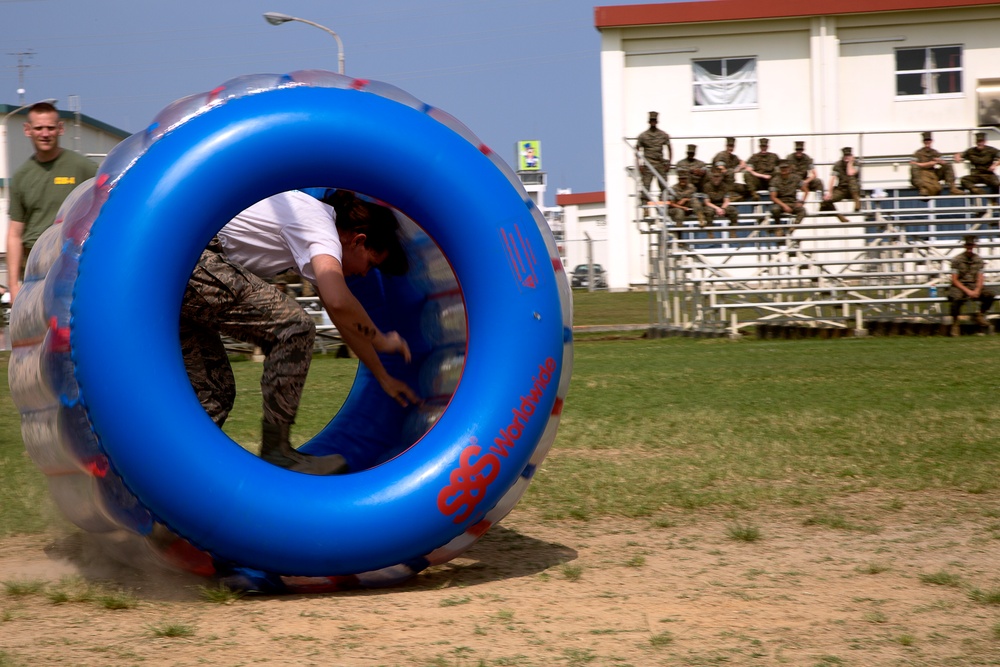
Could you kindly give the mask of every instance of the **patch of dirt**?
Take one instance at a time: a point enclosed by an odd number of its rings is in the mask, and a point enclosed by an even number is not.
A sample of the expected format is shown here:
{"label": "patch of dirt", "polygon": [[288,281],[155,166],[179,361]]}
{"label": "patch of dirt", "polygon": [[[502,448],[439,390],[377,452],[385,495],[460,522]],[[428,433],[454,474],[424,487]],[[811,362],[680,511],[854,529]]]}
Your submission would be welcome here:
{"label": "patch of dirt", "polygon": [[[202,601],[196,587],[206,581],[182,575],[154,576],[119,566],[95,550],[83,534],[18,537],[0,541],[0,582],[59,581],[67,575],[130,589],[140,598],[137,608],[111,611],[93,602],[56,604],[44,594],[0,595],[0,666],[72,665],[76,666],[139,665],[411,666],[686,665],[1000,665],[1000,605],[974,593],[1000,595],[1000,496],[995,494],[925,493],[892,495],[866,491],[819,506],[723,514],[703,511],[660,516],[656,521],[613,519],[588,522],[547,522],[517,509],[462,557],[396,588],[307,596],[245,598],[227,605]],[[188,636],[158,637],[156,632],[172,626],[187,628]]]}

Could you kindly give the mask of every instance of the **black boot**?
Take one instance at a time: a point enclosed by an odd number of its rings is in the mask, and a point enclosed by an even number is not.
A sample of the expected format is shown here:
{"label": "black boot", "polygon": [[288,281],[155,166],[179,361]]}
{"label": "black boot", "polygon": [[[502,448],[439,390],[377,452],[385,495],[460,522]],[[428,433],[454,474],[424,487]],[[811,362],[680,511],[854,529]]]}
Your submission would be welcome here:
{"label": "black boot", "polygon": [[265,461],[290,470],[316,475],[336,475],[348,472],[348,468],[345,458],[339,454],[318,457],[301,453],[291,447],[289,439],[290,425],[284,424],[272,424],[265,421],[262,424],[262,440],[260,456]]}

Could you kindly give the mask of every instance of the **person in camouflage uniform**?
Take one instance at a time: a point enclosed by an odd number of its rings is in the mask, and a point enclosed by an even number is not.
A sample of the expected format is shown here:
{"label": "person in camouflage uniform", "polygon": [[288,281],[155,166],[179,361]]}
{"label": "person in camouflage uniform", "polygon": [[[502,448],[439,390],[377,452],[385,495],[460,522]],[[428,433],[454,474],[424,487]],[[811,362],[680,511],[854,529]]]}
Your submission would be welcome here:
{"label": "person in camouflage uniform", "polygon": [[[835,203],[850,197],[854,203],[854,211],[860,211],[860,184],[859,175],[860,171],[859,162],[854,155],[851,147],[843,147],[842,152],[842,158],[835,163],[832,169],[828,191],[824,196],[820,211],[836,211]],[[848,222],[846,217],[838,215],[837,217],[843,222]]]}
{"label": "person in camouflage uniform", "polygon": [[703,213],[706,224],[711,226],[717,216],[725,216],[728,220],[730,226],[735,227],[738,223],[738,211],[731,203],[729,183],[724,179],[724,173],[719,169],[713,169],[709,175],[703,187],[703,192],[705,196],[703,204]]}
{"label": "person in camouflage uniform", "polygon": [[793,173],[791,162],[782,159],[779,163],[779,173],[772,177],[769,190],[771,200],[773,204],[771,211],[772,216],[776,225],[780,225],[784,215],[795,215],[794,224],[800,224],[806,212],[802,203],[798,201],[797,196],[801,188],[801,180],[797,174]]}
{"label": "person in camouflage uniform", "polygon": [[1000,163],[1000,150],[986,144],[986,137],[985,132],[977,132],[975,136],[976,144],[965,151],[954,155],[954,160],[956,164],[966,160],[970,162],[970,174],[961,178],[960,183],[963,188],[973,194],[987,194],[977,186],[981,183],[986,186],[990,194],[1000,194],[1000,181],[994,171]]}
{"label": "person in camouflage uniform", "polygon": [[762,190],[767,191],[769,187],[769,183],[771,178],[777,170],[777,164],[780,159],[778,155],[768,150],[769,142],[768,138],[760,138],[759,143],[759,151],[751,156],[746,162],[746,170],[744,174],[744,180],[751,198],[755,201],[759,201],[758,191]]}
{"label": "person in camouflage uniform", "polygon": [[688,172],[682,169],[677,172],[678,181],[671,189],[671,193],[667,203],[668,214],[676,225],[682,225],[685,220],[691,218],[697,218],[701,227],[705,226],[701,203],[696,196],[695,186],[690,181]]}
{"label": "person in camouflage uniform", "polygon": [[700,193],[707,173],[707,167],[706,163],[695,157],[697,146],[693,144],[689,144],[686,148],[686,157],[678,160],[675,166],[678,171],[685,168],[688,172],[690,181]]}
{"label": "person in camouflage uniform", "polygon": [[824,190],[822,181],[817,176],[813,159],[804,152],[805,141],[796,141],[794,145],[795,149],[793,153],[789,154],[786,158],[791,164],[792,172],[800,178],[802,192],[803,191],[807,196],[810,191],[818,192],[822,199]]}
{"label": "person in camouflage uniform", "polygon": [[356,199],[349,193],[329,206],[297,190],[276,194],[249,207],[229,222],[203,252],[188,282],[181,308],[181,349],[190,382],[209,417],[221,428],[233,406],[236,392],[235,381],[220,334],[255,345],[265,353],[260,389],[263,409],[261,458],[292,470],[313,474],[337,474],[347,471],[347,461],[343,455],[309,456],[292,448],[289,439],[312,356],[315,327],[312,319],[291,297],[266,280],[294,265],[301,276],[316,285],[324,306],[347,345],[370,370],[386,393],[404,407],[420,399],[404,382],[388,374],[377,353],[399,354],[409,362],[409,345],[395,332],[381,333],[346,285],[344,276],[363,275],[376,266],[389,273],[402,274],[407,270],[407,260],[398,235],[398,222],[389,209]]}
{"label": "person in camouflage uniform", "polygon": [[950,194],[959,195],[963,192],[956,187],[954,171],[951,163],[944,161],[941,153],[932,148],[932,132],[922,132],[923,147],[914,153],[910,161],[911,169],[911,183],[924,198],[938,195],[942,189],[941,184],[944,183],[948,186]]}
{"label": "person in camouflage uniform", "polygon": [[745,183],[737,183],[735,178],[737,173],[745,170],[746,166],[743,160],[734,153],[735,143],[736,141],[734,137],[727,137],[725,149],[717,153],[713,158],[711,163],[713,168],[721,166],[725,167],[725,180],[729,183],[731,196],[733,197],[733,201],[739,201],[748,197],[749,191]]}
{"label": "person in camouflage uniform", "polygon": [[946,293],[950,304],[951,328],[951,336],[960,336],[960,327],[958,321],[963,304],[968,300],[979,301],[980,309],[976,315],[976,322],[981,326],[988,326],[986,315],[996,297],[995,293],[991,290],[984,288],[984,259],[974,252],[978,241],[974,235],[964,236],[964,252],[951,260],[951,285]]}
{"label": "person in camouflage uniform", "polygon": [[[658,112],[651,111],[648,118],[649,128],[638,136],[636,146],[637,152],[641,151],[642,155],[638,162],[642,182],[643,190],[640,194],[641,204],[646,205],[649,200],[647,193],[652,194],[652,184],[656,176],[657,186],[661,199],[665,197],[665,183],[672,161],[672,149],[669,135],[658,128]],[[665,146],[669,155],[665,161],[663,154]]]}

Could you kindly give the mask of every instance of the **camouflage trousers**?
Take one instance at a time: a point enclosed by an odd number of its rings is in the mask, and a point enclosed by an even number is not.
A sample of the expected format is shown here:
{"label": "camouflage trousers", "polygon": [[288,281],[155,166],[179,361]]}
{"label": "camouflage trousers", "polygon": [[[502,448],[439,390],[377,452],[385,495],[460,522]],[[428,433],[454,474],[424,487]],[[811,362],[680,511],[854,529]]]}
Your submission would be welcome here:
{"label": "camouflage trousers", "polygon": [[831,211],[836,210],[835,203],[845,199],[851,199],[855,202],[857,211],[860,204],[860,189],[858,181],[854,178],[844,183],[838,183],[831,191],[831,195],[829,200],[825,200],[821,203],[820,210],[827,211]]}
{"label": "camouflage trousers", "polygon": [[265,355],[261,385],[264,421],[275,424],[293,424],[311,360],[316,328],[309,315],[290,297],[213,249],[214,243],[203,252],[187,286],[181,308],[181,347],[188,376],[202,406],[217,425],[222,426],[232,409],[236,393],[235,379],[220,334],[258,346]]}
{"label": "camouflage trousers", "polygon": [[665,161],[656,161],[646,158],[650,165],[656,170],[656,174],[645,164],[640,165],[640,173],[644,192],[639,193],[641,201],[644,205],[649,199],[646,193],[653,194],[653,183],[656,182],[655,190],[659,192],[661,199],[666,199],[665,188],[657,175],[665,180],[669,169],[669,164]]}
{"label": "camouflage trousers", "polygon": [[968,301],[978,301],[980,305],[980,312],[985,313],[989,310],[996,297],[996,292],[984,288],[980,293],[979,297],[975,299],[971,299],[962,291],[953,285],[948,287],[947,296],[950,306],[950,313],[952,317],[956,318],[960,315],[963,305]]}
{"label": "camouflage trousers", "polygon": [[[983,173],[972,173],[961,178],[960,182],[962,187],[973,194],[984,194],[988,193],[995,194],[1000,190],[1000,180],[997,175],[991,172],[985,172]],[[987,187],[987,193],[977,186],[981,183]]]}
{"label": "camouflage trousers", "polygon": [[911,184],[917,188],[921,196],[936,196],[942,191],[942,182],[946,184],[950,189],[955,187],[955,177],[952,165],[948,163],[944,163],[935,168],[928,169],[920,168],[911,169]]}
{"label": "camouflage trousers", "polygon": [[[785,204],[791,208],[791,215],[794,215],[794,224],[800,224],[806,213],[805,207],[799,201],[784,201]],[[784,216],[787,215],[779,205],[776,204],[771,207],[771,213],[775,224],[780,225]]]}

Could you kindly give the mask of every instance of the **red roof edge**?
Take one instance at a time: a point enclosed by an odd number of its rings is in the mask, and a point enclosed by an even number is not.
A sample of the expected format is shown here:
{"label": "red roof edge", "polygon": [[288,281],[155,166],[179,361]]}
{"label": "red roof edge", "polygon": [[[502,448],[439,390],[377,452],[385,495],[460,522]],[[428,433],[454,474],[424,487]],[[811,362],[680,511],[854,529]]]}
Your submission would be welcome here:
{"label": "red roof edge", "polygon": [[560,206],[564,206],[588,204],[596,204],[605,202],[605,191],[598,191],[596,192],[589,192],[562,194],[556,194],[556,204]]}
{"label": "red roof edge", "polygon": [[756,2],[740,0],[698,0],[690,2],[644,4],[613,6],[598,6],[593,9],[596,29],[631,26],[709,22],[714,21],[741,20],[819,16],[897,11],[970,7],[996,4],[995,0],[840,0],[836,3],[804,3],[798,0],[760,0]]}

